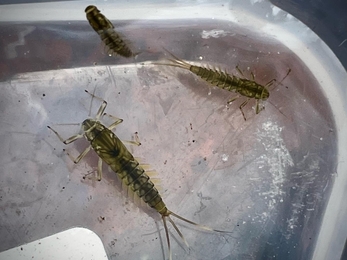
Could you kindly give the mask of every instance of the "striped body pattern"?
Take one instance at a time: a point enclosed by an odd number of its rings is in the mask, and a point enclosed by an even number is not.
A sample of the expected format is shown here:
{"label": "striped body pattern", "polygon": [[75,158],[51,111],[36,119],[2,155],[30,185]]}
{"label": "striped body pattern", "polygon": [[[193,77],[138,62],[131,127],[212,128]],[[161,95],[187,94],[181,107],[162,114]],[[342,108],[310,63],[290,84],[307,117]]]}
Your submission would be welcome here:
{"label": "striped body pattern", "polygon": [[85,136],[90,143],[93,149],[104,162],[109,165],[111,169],[115,172],[123,183],[125,185],[139,196],[142,200],[161,214],[168,215],[168,211],[157,189],[155,188],[153,183],[148,175],[121,141],[114,133],[99,122],[91,119],[87,119],[81,124],[85,132]]}
{"label": "striped body pattern", "polygon": [[[172,58],[167,59],[171,63],[164,63],[152,62],[152,64],[169,66],[181,68],[190,71],[205,81],[212,85],[225,90],[236,93],[238,95],[230,99],[227,103],[230,104],[235,100],[240,97],[245,97],[246,99],[239,107],[239,108],[245,121],[246,119],[243,109],[251,99],[255,100],[256,104],[255,110],[257,114],[265,108],[265,107],[259,103],[268,99],[270,95],[268,88],[277,80],[273,79],[266,84],[262,85],[256,82],[253,74],[251,74],[252,78],[251,79],[243,78],[228,74],[226,71],[222,71],[221,69],[211,68],[193,65],[177,57],[173,54],[164,48],[166,51]],[[242,71],[237,67],[236,67],[239,73],[243,76]],[[286,76],[281,80],[283,81],[289,74],[291,70],[289,70]]]}
{"label": "striped body pattern", "polygon": [[245,97],[257,99],[264,100],[268,99],[269,95],[269,91],[265,86],[261,85],[253,80],[246,79],[237,77],[233,75],[229,75],[228,73],[215,69],[210,69],[193,65],[190,65],[189,69],[190,71],[211,84],[225,90],[236,92]]}
{"label": "striped body pattern", "polygon": [[[125,187],[130,190],[152,208],[156,210],[162,217],[169,251],[169,259],[171,260],[172,256],[170,244],[169,234],[167,226],[167,220],[170,222],[184,243],[189,247],[184,237],[170,216],[173,216],[181,220],[205,230],[210,231],[230,233],[231,232],[216,230],[196,223],[184,218],[168,209],[154,184],[144,169],[129,151],[123,143],[112,131],[122,120],[111,115],[107,115],[116,120],[110,126],[106,127],[100,121],[105,114],[104,112],[107,105],[106,101],[85,91],[93,97],[103,102],[102,103],[94,119],[89,118],[83,121],[81,127],[82,133],[70,137],[66,139],[62,138],[57,132],[49,126],[48,127],[65,145],[73,142],[80,138],[85,138],[91,143],[79,156],[75,158],[68,154],[71,160],[76,164],[92,149],[96,152],[99,157],[98,166],[98,180],[102,179],[102,164],[105,163],[115,172]],[[136,141],[128,141],[126,142],[135,145],[141,145]]]}
{"label": "striped body pattern", "polygon": [[93,29],[97,32],[107,48],[108,48],[108,53],[112,55],[117,54],[127,58],[137,55],[133,53],[119,34],[115,31],[112,23],[102,14],[100,12],[95,6],[91,5],[85,9],[87,19]]}

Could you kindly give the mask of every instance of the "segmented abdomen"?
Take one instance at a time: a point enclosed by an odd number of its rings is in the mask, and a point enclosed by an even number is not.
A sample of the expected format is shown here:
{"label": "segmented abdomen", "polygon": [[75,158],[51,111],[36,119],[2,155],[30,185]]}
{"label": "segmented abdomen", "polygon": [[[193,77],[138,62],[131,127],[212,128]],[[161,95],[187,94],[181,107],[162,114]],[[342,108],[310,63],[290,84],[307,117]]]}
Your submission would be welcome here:
{"label": "segmented abdomen", "polygon": [[110,167],[119,177],[123,183],[125,185],[139,196],[143,201],[163,215],[167,214],[168,211],[165,204],[150,178],[121,141],[113,132],[106,128],[105,128],[90,142],[93,148],[101,159],[110,166]]}
{"label": "segmented abdomen", "polygon": [[115,32],[113,24],[102,14],[100,12],[96,7],[91,5],[85,9],[87,19],[92,27],[99,35],[101,39],[105,44],[110,54],[118,54],[124,57],[128,57],[135,56],[126,44],[119,35]]}
{"label": "segmented abdomen", "polygon": [[122,159],[120,163],[123,165],[121,172],[117,172],[118,176],[122,179],[122,182],[126,185],[133,191],[146,203],[151,207],[157,210],[161,214],[166,213],[167,209],[158,191],[155,187],[149,176],[147,175],[145,171],[139,164],[136,160],[124,162],[123,163]]}
{"label": "segmented abdomen", "polygon": [[130,49],[118,34],[112,29],[110,29],[106,30],[98,31],[99,36],[106,46],[111,54],[118,54],[124,57],[130,57],[134,56],[133,52]]}
{"label": "segmented abdomen", "polygon": [[263,86],[251,80],[239,78],[235,76],[227,74],[227,73],[222,71],[191,65],[189,70],[195,74],[208,82],[213,85],[225,90],[232,91],[238,93],[243,96],[250,98],[260,99],[265,100],[269,97],[269,93],[267,89]]}

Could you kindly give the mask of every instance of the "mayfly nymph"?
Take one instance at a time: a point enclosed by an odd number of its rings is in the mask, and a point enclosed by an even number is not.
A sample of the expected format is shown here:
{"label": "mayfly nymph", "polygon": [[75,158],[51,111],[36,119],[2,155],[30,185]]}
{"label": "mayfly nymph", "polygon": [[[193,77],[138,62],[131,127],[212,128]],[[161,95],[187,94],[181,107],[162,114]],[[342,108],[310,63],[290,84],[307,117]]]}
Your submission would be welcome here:
{"label": "mayfly nymph", "polygon": [[[57,132],[49,126],[47,126],[65,145],[73,142],[80,138],[84,137],[91,143],[78,157],[74,158],[68,154],[72,161],[77,164],[92,148],[99,156],[97,172],[99,181],[102,177],[102,162],[106,163],[117,175],[121,182],[123,187],[127,188],[127,190],[143,200],[146,204],[155,210],[161,215],[164,226],[169,253],[169,259],[172,259],[172,257],[167,221],[168,220],[181,238],[184,243],[189,247],[183,235],[171,218],[171,215],[183,221],[196,226],[204,230],[225,233],[232,233],[227,231],[216,230],[206,226],[201,225],[184,218],[168,209],[152,180],[146,172],[145,167],[136,160],[123,143],[111,130],[123,121],[123,120],[107,114],[116,121],[106,128],[100,121],[106,113],[104,113],[107,105],[106,101],[84,90],[93,97],[103,102],[102,103],[95,117],[84,120],[81,127],[81,133],[70,137],[66,139],[62,138]],[[127,141],[133,144],[140,145],[138,141]]]}
{"label": "mayfly nymph", "polygon": [[117,54],[127,58],[132,57],[138,55],[131,51],[131,50],[122,38],[114,29],[113,25],[104,15],[100,13],[96,6],[90,5],[85,10],[87,19],[92,28],[97,32],[102,40],[106,46],[108,50],[108,54],[112,55]]}
{"label": "mayfly nymph", "polygon": [[[264,101],[268,99],[270,95],[268,88],[277,80],[273,79],[266,84],[262,85],[256,82],[252,73],[252,79],[241,78],[234,75],[228,74],[225,70],[223,71],[217,68],[209,68],[201,66],[193,65],[177,57],[166,49],[165,50],[173,57],[168,59],[171,63],[161,63],[155,62],[151,64],[160,65],[171,66],[180,68],[185,69],[190,71],[212,85],[238,94],[236,97],[234,97],[228,101],[228,105],[234,101],[238,98],[242,96],[247,98],[239,107],[244,119],[246,119],[243,109],[251,99],[255,99],[256,103],[255,109],[257,114],[264,109],[264,106],[260,106],[259,102]],[[283,81],[287,77],[291,70],[289,69],[288,74],[281,80]],[[239,68],[236,67],[239,73],[243,75]]]}

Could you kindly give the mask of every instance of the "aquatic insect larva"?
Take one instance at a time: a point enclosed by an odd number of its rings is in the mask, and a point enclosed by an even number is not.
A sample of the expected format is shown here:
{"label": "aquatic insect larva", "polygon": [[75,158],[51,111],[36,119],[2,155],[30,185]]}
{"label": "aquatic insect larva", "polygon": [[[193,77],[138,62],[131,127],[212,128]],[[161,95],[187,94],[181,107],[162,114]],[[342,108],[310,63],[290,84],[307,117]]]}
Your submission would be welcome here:
{"label": "aquatic insect larva", "polygon": [[92,27],[99,35],[101,39],[104,43],[108,49],[108,53],[112,55],[117,54],[127,58],[132,57],[138,55],[133,53],[119,34],[115,32],[113,24],[102,14],[100,12],[95,6],[91,5],[85,9],[87,19]]}
{"label": "aquatic insect larva", "polygon": [[[101,101],[103,101],[94,119],[87,119],[83,121],[81,129],[82,133],[70,137],[64,140],[55,130],[48,126],[65,145],[73,142],[80,138],[84,137],[91,143],[76,159],[68,154],[73,161],[77,163],[89,152],[91,148],[96,152],[99,157],[98,166],[98,180],[102,179],[102,164],[103,162],[109,165],[111,169],[115,172],[121,181],[123,186],[143,200],[147,204],[162,216],[169,252],[169,259],[172,259],[172,256],[167,225],[167,220],[171,223],[174,228],[185,244],[188,245],[183,235],[170,216],[173,216],[181,220],[205,230],[212,231],[229,233],[231,232],[217,230],[201,225],[186,219],[168,209],[154,184],[144,169],[145,167],[138,162],[128,150],[122,142],[112,131],[123,120],[110,115],[111,118],[116,119],[114,123],[107,127],[103,125],[100,121],[105,114],[104,112],[107,105],[106,101],[90,93],[86,90],[87,93]],[[133,144],[139,145],[139,142],[133,140]]]}
{"label": "aquatic insect larva", "polygon": [[[151,64],[171,66],[182,68],[190,71],[201,78],[214,86],[239,94],[235,97],[234,97],[228,101],[228,104],[232,103],[233,101],[242,96],[247,98],[239,107],[244,119],[246,119],[243,109],[251,99],[256,99],[256,114],[257,114],[264,109],[264,106],[260,106],[258,102],[267,100],[270,95],[268,88],[277,80],[274,79],[270,81],[264,86],[256,82],[252,73],[252,79],[241,78],[234,75],[231,75],[226,72],[216,68],[213,69],[189,64],[189,63],[177,57],[169,51],[165,49],[173,58],[167,59],[173,63],[153,63]],[[286,76],[282,80],[281,82],[287,77],[291,70],[289,70]],[[238,66],[237,69],[241,75],[243,75]]]}

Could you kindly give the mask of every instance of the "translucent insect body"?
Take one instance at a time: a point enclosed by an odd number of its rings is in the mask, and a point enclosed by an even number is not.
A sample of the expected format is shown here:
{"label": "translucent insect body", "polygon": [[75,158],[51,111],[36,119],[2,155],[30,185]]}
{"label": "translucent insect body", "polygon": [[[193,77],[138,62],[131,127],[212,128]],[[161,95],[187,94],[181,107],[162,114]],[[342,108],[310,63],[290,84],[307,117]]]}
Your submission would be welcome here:
{"label": "translucent insect body", "polygon": [[[265,108],[259,104],[260,101],[264,101],[268,99],[270,95],[268,88],[277,80],[273,79],[265,85],[261,85],[255,81],[253,74],[252,75],[252,79],[241,78],[234,75],[231,75],[224,71],[215,68],[213,69],[200,66],[193,65],[177,57],[166,49],[165,50],[173,57],[168,59],[171,63],[158,63],[156,62],[151,64],[170,66],[182,68],[190,71],[212,85],[238,94],[236,97],[234,97],[228,101],[228,105],[234,101],[238,98],[242,96],[247,98],[239,107],[244,119],[246,119],[243,109],[251,99],[255,99],[256,103],[256,115]],[[242,76],[242,73],[237,66],[237,69]],[[290,69],[287,74],[283,79],[290,73]]]}
{"label": "translucent insect body", "polygon": [[[186,219],[168,209],[154,184],[150,178],[146,173],[144,166],[137,161],[122,142],[111,130],[124,120],[108,115],[116,120],[108,127],[104,126],[100,121],[105,114],[104,112],[107,106],[107,102],[86,91],[89,94],[103,102],[94,119],[87,119],[82,122],[82,134],[78,134],[64,140],[55,130],[48,126],[65,145],[73,142],[80,138],[84,137],[90,142],[90,146],[85,149],[76,159],[69,155],[72,160],[77,163],[89,152],[91,148],[99,155],[98,168],[98,180],[102,179],[102,162],[108,164],[112,170],[116,173],[123,184],[152,208],[156,210],[162,217],[166,235],[169,253],[169,259],[172,259],[170,242],[167,225],[167,220],[170,222],[185,244],[189,247],[184,237],[170,216],[173,216],[181,220],[205,230],[210,231],[230,233],[231,232],[217,230],[201,225]],[[138,146],[140,143],[136,141],[129,142]]]}
{"label": "translucent insect body", "polygon": [[112,55],[117,54],[127,58],[132,57],[138,55],[133,53],[119,34],[115,31],[112,23],[102,14],[100,12],[95,6],[91,5],[85,9],[87,19],[91,26],[99,35],[101,39],[104,43],[108,49],[108,53]]}

